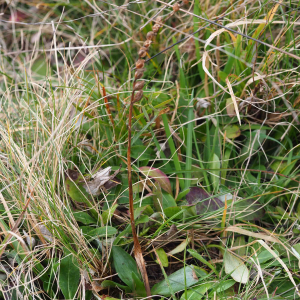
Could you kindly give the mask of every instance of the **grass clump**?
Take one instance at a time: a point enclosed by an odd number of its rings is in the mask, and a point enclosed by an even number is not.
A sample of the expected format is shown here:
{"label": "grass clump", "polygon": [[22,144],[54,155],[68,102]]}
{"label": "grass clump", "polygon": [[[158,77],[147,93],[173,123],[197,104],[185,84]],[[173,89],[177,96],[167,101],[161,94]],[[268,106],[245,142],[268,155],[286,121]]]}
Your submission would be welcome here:
{"label": "grass clump", "polygon": [[285,1],[275,2],[203,2],[195,1],[165,2],[157,0],[150,2],[104,2],[74,1],[70,3],[47,1],[42,4],[23,1],[20,5],[4,3],[1,7],[1,37],[0,84],[1,91],[0,148],[0,223],[1,229],[0,296],[4,299],[35,298],[42,299],[122,299],[167,297],[174,299],[297,299],[299,295],[299,172],[298,63],[299,59],[297,19],[298,3]]}

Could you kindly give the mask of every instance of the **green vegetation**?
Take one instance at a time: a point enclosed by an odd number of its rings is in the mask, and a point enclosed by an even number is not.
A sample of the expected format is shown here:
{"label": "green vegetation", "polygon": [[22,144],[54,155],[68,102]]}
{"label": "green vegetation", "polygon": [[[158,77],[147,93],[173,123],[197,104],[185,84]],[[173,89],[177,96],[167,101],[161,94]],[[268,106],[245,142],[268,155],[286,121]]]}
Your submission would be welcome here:
{"label": "green vegetation", "polygon": [[156,14],[165,19],[147,54],[143,78],[145,82],[144,97],[133,106],[131,152],[135,226],[145,262],[153,299],[298,299],[300,295],[300,225],[299,174],[300,144],[299,123],[300,87],[298,75],[300,58],[298,13],[300,6],[297,1],[189,1],[182,1],[180,10],[172,14],[174,1],[78,1],[25,1],[17,3],[2,2],[0,6],[1,45],[0,52],[0,257],[0,299],[144,299],[147,295],[142,275],[133,254],[133,236],[130,219],[127,163],[128,117],[135,65],[139,50],[155,23]]}

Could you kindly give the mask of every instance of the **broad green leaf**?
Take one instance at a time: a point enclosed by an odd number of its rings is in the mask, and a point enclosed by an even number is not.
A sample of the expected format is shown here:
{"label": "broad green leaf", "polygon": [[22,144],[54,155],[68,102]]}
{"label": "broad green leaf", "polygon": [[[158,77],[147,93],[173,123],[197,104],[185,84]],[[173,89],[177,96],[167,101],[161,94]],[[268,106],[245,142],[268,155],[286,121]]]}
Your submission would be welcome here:
{"label": "broad green leaf", "polygon": [[[260,264],[264,263],[275,258],[274,257],[269,251],[265,250],[262,251],[262,252],[258,254],[257,259],[258,259]],[[279,252],[275,250],[273,250],[278,256],[279,254]],[[256,261],[255,257],[253,257],[255,260]]]}
{"label": "broad green leaf", "polygon": [[130,274],[132,275],[132,279],[134,284],[134,288],[133,290],[134,294],[135,294],[140,297],[146,297],[147,295],[145,287],[141,279],[133,272]]}
{"label": "broad green leaf", "polygon": [[216,287],[210,292],[209,296],[213,297],[214,293],[218,293],[216,294],[222,293],[230,288],[235,284],[235,280],[229,279],[230,280],[221,281],[219,284],[215,285],[217,284],[213,285]]}
{"label": "broad green leaf", "polygon": [[234,139],[238,137],[239,135],[240,137],[241,132],[239,126],[235,125],[229,125],[224,128],[226,135],[226,137],[230,139]]}
{"label": "broad green leaf", "polygon": [[47,68],[48,68],[47,64],[47,60],[43,58],[38,58],[40,59],[35,60],[31,67],[32,71],[44,77],[47,75]]}
{"label": "broad green leaf", "polygon": [[141,224],[149,222],[149,216],[145,215],[142,215],[141,217],[136,220],[135,225]]}
{"label": "broad green leaf", "polygon": [[242,260],[234,255],[227,251],[224,255],[223,259],[225,268],[225,273],[230,275],[236,282],[244,283],[245,284],[248,282],[249,278],[249,271]]}
{"label": "broad green leaf", "polygon": [[66,256],[60,261],[59,280],[59,286],[66,300],[67,299],[73,299],[75,296],[79,286],[80,275],[80,271],[78,265],[78,264],[75,258],[72,254],[70,254]]}
{"label": "broad green leaf", "polygon": [[[175,272],[169,276],[168,275],[168,280],[170,284],[172,291],[175,293],[185,289],[185,287],[189,287],[198,282],[198,279],[196,273],[194,269],[194,266],[189,266],[187,265],[184,271],[184,267]],[[160,295],[165,296],[167,297],[171,295],[171,291],[169,287],[166,279],[164,279],[164,280],[154,285],[151,290],[152,295]]]}
{"label": "broad green leaf", "polygon": [[77,212],[73,212],[73,215],[76,221],[80,222],[86,225],[93,224],[97,223],[96,222],[96,220],[86,212],[83,212],[79,211]]}
{"label": "broad green leaf", "polygon": [[203,299],[203,297],[206,293],[213,285],[213,283],[204,283],[204,284],[197,286],[193,287],[187,291],[187,294],[183,293],[180,299],[181,300],[198,300]]}
{"label": "broad green leaf", "polygon": [[177,205],[175,200],[172,195],[168,194],[164,192],[162,194],[163,198],[163,202],[162,203],[163,209],[165,209],[171,207],[176,207]]}
{"label": "broad green leaf", "polygon": [[133,281],[132,274],[133,271],[137,276],[141,280],[140,274],[139,274],[135,260],[124,250],[121,247],[117,246],[113,246],[112,249],[112,253],[114,266],[118,275],[120,279],[130,287],[133,292],[135,285]]}
{"label": "broad green leaf", "polygon": [[154,211],[150,205],[146,205],[146,206],[139,207],[134,210],[134,217],[135,219],[139,218],[143,213],[143,215],[147,215],[149,216],[154,213]]}
{"label": "broad green leaf", "polygon": [[174,218],[176,219],[181,218],[181,214],[179,214],[178,213],[184,209],[181,207],[176,206],[174,207],[168,207],[164,209],[164,214],[165,214],[167,218],[171,218],[172,217],[176,214],[178,214],[178,215],[178,216]]}
{"label": "broad green leaf", "polygon": [[[167,255],[163,248],[160,248],[156,250],[156,252],[158,256],[163,267],[168,267],[169,264]],[[158,260],[155,261],[159,264]]]}

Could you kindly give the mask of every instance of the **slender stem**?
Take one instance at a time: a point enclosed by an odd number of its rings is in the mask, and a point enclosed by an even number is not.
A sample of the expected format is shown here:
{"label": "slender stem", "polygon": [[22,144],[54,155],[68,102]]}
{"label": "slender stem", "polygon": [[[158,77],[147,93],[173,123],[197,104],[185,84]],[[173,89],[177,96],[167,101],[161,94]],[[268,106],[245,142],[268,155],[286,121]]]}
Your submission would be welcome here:
{"label": "slender stem", "polygon": [[[133,199],[132,173],[131,160],[131,149],[132,127],[132,119],[134,99],[134,91],[132,91],[131,99],[130,104],[129,110],[128,131],[128,138],[127,161],[128,174],[129,196],[129,203],[130,219],[131,225],[134,244],[134,255],[138,266],[141,272],[145,286],[148,299],[151,299],[151,292],[148,278],[144,260],[143,258],[142,251],[137,235],[135,228],[134,212]],[[134,79],[133,87],[137,81]]]}

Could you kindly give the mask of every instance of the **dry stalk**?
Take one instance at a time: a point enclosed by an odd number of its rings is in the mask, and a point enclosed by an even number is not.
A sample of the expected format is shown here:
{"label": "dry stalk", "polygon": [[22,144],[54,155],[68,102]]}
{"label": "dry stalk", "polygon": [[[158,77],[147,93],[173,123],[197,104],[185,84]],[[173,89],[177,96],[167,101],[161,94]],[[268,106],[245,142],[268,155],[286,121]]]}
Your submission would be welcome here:
{"label": "dry stalk", "polygon": [[127,160],[128,174],[129,196],[129,204],[130,218],[131,224],[134,243],[134,256],[140,271],[142,275],[147,294],[148,299],[151,299],[151,292],[149,282],[142,250],[138,239],[135,227],[134,215],[133,196],[132,178],[131,157],[131,148],[132,126],[132,119],[133,107],[134,103],[138,102],[142,99],[143,95],[143,89],[145,82],[145,80],[137,81],[143,77],[145,69],[144,68],[145,62],[144,58],[147,54],[154,38],[165,21],[175,14],[180,8],[182,6],[189,3],[189,0],[183,0],[182,3],[178,2],[173,5],[173,10],[164,20],[159,15],[156,19],[155,23],[152,28],[152,31],[149,31],[146,36],[146,40],[144,43],[143,47],[141,47],[138,53],[139,58],[136,62],[136,69],[133,84],[133,88],[130,101],[128,121],[128,139]]}

